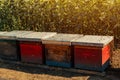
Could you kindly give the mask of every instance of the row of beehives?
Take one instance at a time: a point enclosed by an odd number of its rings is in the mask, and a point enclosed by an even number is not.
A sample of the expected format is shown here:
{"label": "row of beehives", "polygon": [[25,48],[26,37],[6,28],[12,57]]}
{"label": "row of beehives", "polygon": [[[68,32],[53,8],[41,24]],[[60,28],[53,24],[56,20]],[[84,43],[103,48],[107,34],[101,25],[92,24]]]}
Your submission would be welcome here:
{"label": "row of beehives", "polygon": [[42,32],[24,31],[13,31],[9,32],[0,32],[0,58],[5,59],[18,61],[30,63],[44,64],[54,66],[65,67],[69,68],[71,67],[83,69],[100,71],[104,71],[105,69],[109,64],[110,55],[112,50],[111,45],[111,44],[113,41],[113,37],[111,36],[97,36],[89,35],[71,34],[65,34],[53,32]]}

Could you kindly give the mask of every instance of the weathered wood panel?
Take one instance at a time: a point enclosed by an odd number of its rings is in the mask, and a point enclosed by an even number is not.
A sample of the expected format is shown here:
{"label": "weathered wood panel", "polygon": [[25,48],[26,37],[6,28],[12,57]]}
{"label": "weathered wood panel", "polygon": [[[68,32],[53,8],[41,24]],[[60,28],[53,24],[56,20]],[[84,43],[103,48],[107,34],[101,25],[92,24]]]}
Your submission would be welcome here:
{"label": "weathered wood panel", "polygon": [[[45,51],[46,61],[53,61],[53,64],[55,62],[59,63],[58,64],[54,64],[54,66],[59,66],[59,64],[65,63],[69,64],[70,66],[71,64],[71,47],[69,46],[60,45],[56,45],[46,44],[45,47]],[[63,64],[62,67],[65,67]]]}
{"label": "weathered wood panel", "polygon": [[14,40],[0,40],[0,57],[4,59],[17,60],[18,60],[18,52],[19,54],[18,49],[17,42]]}

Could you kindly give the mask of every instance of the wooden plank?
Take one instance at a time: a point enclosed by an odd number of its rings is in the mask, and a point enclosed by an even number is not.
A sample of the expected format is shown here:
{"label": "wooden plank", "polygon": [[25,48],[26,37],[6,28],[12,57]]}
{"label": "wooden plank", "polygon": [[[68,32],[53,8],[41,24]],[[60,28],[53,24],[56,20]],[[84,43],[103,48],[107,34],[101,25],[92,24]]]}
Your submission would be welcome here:
{"label": "wooden plank", "polygon": [[82,37],[83,37],[83,35],[75,34],[64,34],[60,33],[60,34],[55,35],[49,38],[43,39],[42,42],[44,44],[51,44],[64,45],[71,45],[71,42],[75,39]]}
{"label": "wooden plank", "polygon": [[0,31],[0,35],[2,35],[8,32],[4,31]]}
{"label": "wooden plank", "polygon": [[56,35],[56,32],[32,32],[32,33],[25,35],[22,36],[18,38],[18,40],[29,41],[41,41],[43,39],[48,38],[52,36]]}
{"label": "wooden plank", "polygon": [[60,34],[55,35],[49,38],[44,39],[44,40],[53,41],[62,41],[65,42],[63,41],[70,42],[75,39],[82,37],[84,35],[74,34],[64,34],[60,33]]}
{"label": "wooden plank", "polygon": [[45,44],[49,44],[62,45],[71,45],[71,42],[59,41],[52,41],[42,40],[42,43]]}
{"label": "wooden plank", "polygon": [[102,49],[102,47],[92,46],[85,46],[79,45],[75,45],[74,48],[80,48],[93,49],[99,49],[97,50]]}
{"label": "wooden plank", "polygon": [[56,70],[60,70],[64,71],[73,72],[81,74],[95,75],[98,76],[105,76],[106,74],[106,72],[101,72],[91,71],[78,69],[70,68],[59,68],[61,67],[57,68],[59,67],[53,67],[44,65],[40,65],[36,64],[38,65],[34,64],[31,64],[25,63],[14,61],[4,60],[0,59],[0,62],[8,63],[13,64],[17,64],[18,65],[31,67],[38,68],[49,69]]}
{"label": "wooden plank", "polygon": [[16,41],[17,37],[20,37],[27,34],[31,33],[33,31],[10,31],[12,32],[7,32],[3,34],[0,34],[0,39],[3,39],[12,40],[10,39],[14,40],[15,39]]}
{"label": "wooden plank", "polygon": [[61,62],[66,62],[70,63],[71,59],[71,50],[70,46],[54,45],[45,45],[45,50],[46,60],[49,60]]}
{"label": "wooden plank", "polygon": [[72,40],[72,45],[77,45],[90,46],[94,46],[103,47],[108,44],[113,40],[113,36],[101,36],[89,35],[85,35],[84,37],[77,39],[73,41]]}
{"label": "wooden plank", "polygon": [[33,44],[38,45],[43,44],[41,42],[33,41],[19,41],[19,43],[26,44]]}

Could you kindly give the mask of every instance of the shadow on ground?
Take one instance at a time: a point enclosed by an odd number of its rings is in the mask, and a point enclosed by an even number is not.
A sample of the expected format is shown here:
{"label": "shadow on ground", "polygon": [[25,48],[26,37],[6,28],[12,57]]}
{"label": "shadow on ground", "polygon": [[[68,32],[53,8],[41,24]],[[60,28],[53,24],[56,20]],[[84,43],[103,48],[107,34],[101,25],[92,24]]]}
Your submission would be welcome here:
{"label": "shadow on ground", "polygon": [[[120,80],[120,75],[119,77],[120,73],[120,69],[114,69],[114,71],[112,70],[107,71],[107,75],[105,76],[99,76],[87,74],[74,73],[69,71],[58,70],[56,69],[57,70],[50,69],[46,69],[33,67],[21,65],[16,64],[12,64],[12,65],[8,63],[6,63],[0,62],[0,68],[11,69],[12,70],[21,71],[26,73],[35,74],[45,74],[55,76],[59,76],[67,78],[78,77],[88,77],[88,78],[84,80]],[[6,79],[0,79],[1,80],[8,80]]]}
{"label": "shadow on ground", "polygon": [[113,68],[111,69],[111,68],[106,71],[107,75],[108,78],[112,78],[114,80],[120,80],[120,68]]}

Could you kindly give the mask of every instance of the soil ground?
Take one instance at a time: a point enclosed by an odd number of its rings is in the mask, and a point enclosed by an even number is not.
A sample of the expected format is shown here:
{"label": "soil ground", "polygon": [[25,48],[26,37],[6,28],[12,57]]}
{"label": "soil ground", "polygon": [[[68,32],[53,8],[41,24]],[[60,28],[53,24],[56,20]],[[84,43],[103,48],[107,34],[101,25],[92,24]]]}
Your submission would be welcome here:
{"label": "soil ground", "polygon": [[106,75],[104,77],[102,76],[91,75],[85,74],[76,73],[60,70],[42,69],[44,68],[36,68],[25,66],[21,66],[19,65],[6,63],[0,62],[0,80],[120,80],[120,49],[117,50],[116,49],[112,55],[111,60],[111,64],[110,68],[106,70]]}

